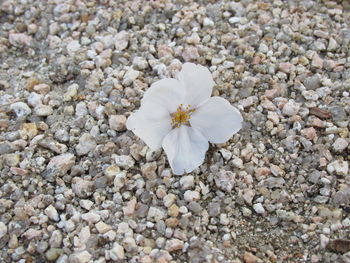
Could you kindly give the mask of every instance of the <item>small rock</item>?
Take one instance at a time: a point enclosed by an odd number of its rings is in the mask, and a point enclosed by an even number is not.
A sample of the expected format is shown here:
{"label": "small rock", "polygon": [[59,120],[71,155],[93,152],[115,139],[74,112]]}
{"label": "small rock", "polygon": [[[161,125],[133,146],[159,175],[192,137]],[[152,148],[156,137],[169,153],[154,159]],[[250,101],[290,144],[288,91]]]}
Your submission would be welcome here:
{"label": "small rock", "polygon": [[36,93],[43,94],[47,94],[50,90],[50,86],[46,84],[42,83],[42,84],[35,85],[33,89]]}
{"label": "small rock", "polygon": [[24,123],[22,126],[21,131],[20,129],[21,136],[25,136],[29,138],[30,139],[34,138],[38,133],[38,131],[36,123]]}
{"label": "small rock", "polygon": [[87,251],[80,251],[82,252],[77,252],[73,254],[69,257],[69,263],[86,263],[90,262],[91,256],[89,252]]}
{"label": "small rock", "polygon": [[54,152],[59,154],[63,153],[67,151],[67,146],[64,144],[59,143],[56,141],[51,137],[46,137],[48,138],[44,138],[39,141],[38,144],[39,145],[45,148],[49,149]]}
{"label": "small rock", "polygon": [[34,92],[31,92],[27,99],[28,104],[33,107],[35,107],[42,104],[43,95],[38,94]]}
{"label": "small rock", "polygon": [[30,240],[35,238],[41,236],[42,232],[41,230],[38,230],[30,228],[30,229],[27,230],[23,235],[26,239]]}
{"label": "small rock", "polygon": [[172,193],[165,195],[163,199],[164,206],[168,208],[169,207],[175,202],[176,198],[177,197],[173,194]]}
{"label": "small rock", "polygon": [[7,154],[3,155],[3,159],[6,165],[11,166],[9,167],[14,167],[18,165],[20,161],[20,156],[19,154],[11,153],[12,154]]}
{"label": "small rock", "polygon": [[11,103],[10,109],[16,114],[17,118],[24,118],[30,115],[32,112],[28,105],[26,103],[22,102],[17,102],[12,104]]}
{"label": "small rock", "polygon": [[82,198],[86,198],[90,196],[94,193],[95,187],[94,183],[92,181],[81,179],[83,178],[78,177],[74,177],[72,180],[72,187],[73,193]]}
{"label": "small rock", "polygon": [[235,175],[234,173],[230,171],[220,170],[219,172],[214,174],[215,178],[214,176],[215,183],[217,187],[224,191],[229,192],[232,190],[235,183]]}
{"label": "small rock", "polygon": [[116,243],[114,243],[113,248],[109,251],[109,255],[111,259],[115,261],[122,260],[124,259],[125,255],[124,248],[120,245]]}
{"label": "small rock", "polygon": [[293,100],[289,100],[283,107],[282,111],[284,115],[288,116],[292,116],[296,115],[299,111],[300,107],[298,103],[297,103]]}
{"label": "small rock", "polygon": [[313,76],[305,78],[304,82],[303,83],[306,89],[311,90],[315,90],[321,87],[321,83],[319,78],[318,75],[313,75]]}
{"label": "small rock", "polygon": [[220,203],[215,202],[211,202],[211,204],[210,202],[208,206],[209,214],[212,217],[218,216],[220,213]]}
{"label": "small rock", "polygon": [[260,214],[264,214],[265,212],[265,210],[261,203],[258,203],[253,205],[253,209],[254,209],[256,213]]}
{"label": "small rock", "polygon": [[133,167],[134,167],[135,162],[133,158],[129,156],[125,155],[119,155],[121,156],[116,156],[115,159],[116,165],[117,165],[125,169],[129,169]]}
{"label": "small rock", "polygon": [[94,203],[90,200],[82,199],[79,203],[81,207],[87,210],[90,210]]}
{"label": "small rock", "polygon": [[266,44],[262,43],[261,43],[258,50],[260,51],[258,52],[267,53],[269,51],[268,46]]}
{"label": "small rock", "polygon": [[2,222],[0,222],[0,239],[6,235],[7,233],[7,226]]}
{"label": "small rock", "polygon": [[328,46],[327,50],[329,51],[333,51],[337,49],[338,45],[338,44],[335,39],[331,37],[329,40]]}
{"label": "small rock", "polygon": [[197,201],[200,199],[200,193],[196,191],[187,190],[184,194],[184,200],[188,202]]}
{"label": "small rock", "polygon": [[67,173],[75,163],[76,158],[75,157],[73,154],[69,153],[65,153],[54,157],[52,158],[47,166],[48,171],[49,170],[51,169],[58,170],[62,175]]}
{"label": "small rock", "polygon": [[9,40],[10,44],[16,47],[26,47],[30,46],[32,41],[32,37],[29,36],[23,33],[10,33],[9,36]]}
{"label": "small rock", "polygon": [[166,241],[165,250],[167,250],[169,252],[177,251],[178,250],[182,250],[184,247],[184,242],[182,240],[176,239],[170,239],[172,240],[168,240]]}
{"label": "small rock", "polygon": [[72,56],[79,50],[81,46],[78,40],[74,40],[70,42],[69,42],[67,46],[67,51],[70,56]]}
{"label": "small rock", "polygon": [[143,70],[148,68],[148,63],[146,59],[142,57],[138,57],[138,56],[133,59],[133,66],[138,70]]}
{"label": "small rock", "polygon": [[0,143],[0,155],[2,155],[13,152],[15,151],[12,146],[12,144],[7,141]]}
{"label": "small rock", "polygon": [[294,71],[295,71],[295,66],[292,64],[288,62],[284,63],[286,62],[283,62],[279,64],[279,70],[283,72],[288,74]]}
{"label": "small rock", "polygon": [[149,220],[154,219],[156,222],[165,218],[167,213],[162,208],[151,206],[149,209],[147,216],[148,221]]}
{"label": "small rock", "polygon": [[180,184],[182,189],[184,190],[191,189],[194,185],[194,177],[191,175],[187,175],[189,176],[184,176],[180,178]]}
{"label": "small rock", "polygon": [[327,165],[327,171],[332,174],[334,171],[337,175],[341,175],[345,176],[348,175],[349,167],[349,165],[347,161],[339,160],[337,160]]}
{"label": "small rock", "polygon": [[186,46],[182,54],[183,59],[187,62],[192,61],[194,61],[198,59],[199,58],[199,54],[197,48],[193,46]]}
{"label": "small rock", "polygon": [[62,234],[60,230],[56,230],[54,231],[53,231],[51,236],[49,242],[51,248],[60,248],[61,246],[61,245],[63,238]]}
{"label": "small rock", "polygon": [[349,144],[346,139],[342,138],[338,138],[333,144],[332,146],[335,151],[338,152],[342,152],[347,148]]}
{"label": "small rock", "polygon": [[221,214],[220,215],[220,224],[224,225],[228,225],[230,223],[230,219],[228,218],[227,214],[223,214],[225,213]]}
{"label": "small rock", "polygon": [[132,81],[134,81],[139,77],[140,73],[139,71],[135,70],[132,68],[131,68],[125,73],[122,84],[125,86],[128,86],[134,82]]}
{"label": "small rock", "polygon": [[58,221],[59,221],[59,216],[57,210],[51,205],[50,205],[45,209],[45,213],[51,220]]}
{"label": "small rock", "polygon": [[91,133],[85,133],[80,137],[78,145],[76,147],[76,151],[79,156],[88,154],[89,152],[94,150],[95,149],[97,145],[94,138],[89,134]]}
{"label": "small rock", "polygon": [[243,192],[243,198],[247,204],[251,205],[254,197],[255,195],[255,191],[252,189],[244,189]]}
{"label": "small rock", "polygon": [[206,27],[213,27],[215,25],[213,21],[210,19],[206,17],[203,19],[203,25]]}
{"label": "small rock", "polygon": [[136,205],[137,203],[136,198],[133,198],[133,199],[127,202],[126,206],[123,207],[123,211],[125,216],[130,216],[134,214]]}
{"label": "small rock", "polygon": [[47,105],[40,104],[42,105],[39,105],[34,108],[34,112],[36,116],[45,117],[45,116],[49,116],[53,114],[53,110],[51,106]]}
{"label": "small rock", "polygon": [[91,237],[90,228],[89,226],[84,226],[80,231],[79,235],[79,239],[81,244],[86,244],[84,243],[88,242],[89,238]]}
{"label": "small rock", "polygon": [[58,262],[56,260],[64,253],[63,249],[57,248],[50,248],[45,254],[47,260],[50,261],[54,261]]}
{"label": "small rock", "polygon": [[100,234],[103,234],[111,230],[113,228],[109,225],[108,225],[105,223],[101,221],[99,222],[95,225],[95,226],[97,230]]}
{"label": "small rock", "polygon": [[129,40],[129,34],[125,31],[121,31],[117,33],[115,37],[115,47],[117,51],[121,51],[127,48]]}
{"label": "small rock", "polygon": [[100,215],[92,211],[93,212],[89,212],[81,215],[81,218],[89,223],[95,223],[99,222],[101,217],[100,216]]}
{"label": "small rock", "polygon": [[317,53],[315,53],[312,59],[312,61],[311,65],[316,68],[318,69],[322,69],[323,67],[323,59],[321,58],[320,57]]}
{"label": "small rock", "polygon": [[126,117],[123,115],[111,115],[109,119],[109,125],[111,129],[118,131],[122,131],[126,129],[126,125],[125,127],[126,121]]}
{"label": "small rock", "polygon": [[263,262],[260,259],[251,253],[249,252],[245,252],[244,255],[244,262],[247,263],[256,263]]}

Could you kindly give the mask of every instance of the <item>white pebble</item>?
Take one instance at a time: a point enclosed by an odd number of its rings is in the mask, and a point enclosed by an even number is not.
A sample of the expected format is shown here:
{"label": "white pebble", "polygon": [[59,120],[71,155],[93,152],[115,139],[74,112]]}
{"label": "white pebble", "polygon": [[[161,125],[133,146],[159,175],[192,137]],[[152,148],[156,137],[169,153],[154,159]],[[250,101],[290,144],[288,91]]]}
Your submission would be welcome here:
{"label": "white pebble", "polygon": [[253,205],[253,209],[254,209],[256,213],[260,214],[264,214],[265,212],[265,210],[261,203],[258,203]]}

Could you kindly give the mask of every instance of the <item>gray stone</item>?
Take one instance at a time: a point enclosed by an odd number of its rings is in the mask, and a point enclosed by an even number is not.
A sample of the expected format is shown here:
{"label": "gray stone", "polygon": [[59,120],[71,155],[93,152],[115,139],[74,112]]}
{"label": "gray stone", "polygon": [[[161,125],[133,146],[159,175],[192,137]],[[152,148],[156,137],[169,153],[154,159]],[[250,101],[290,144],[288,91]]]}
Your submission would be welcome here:
{"label": "gray stone", "polygon": [[80,155],[85,155],[92,151],[96,148],[97,145],[95,140],[89,133],[85,133],[80,137],[79,142],[79,143],[76,147],[76,149],[77,155],[82,156]]}

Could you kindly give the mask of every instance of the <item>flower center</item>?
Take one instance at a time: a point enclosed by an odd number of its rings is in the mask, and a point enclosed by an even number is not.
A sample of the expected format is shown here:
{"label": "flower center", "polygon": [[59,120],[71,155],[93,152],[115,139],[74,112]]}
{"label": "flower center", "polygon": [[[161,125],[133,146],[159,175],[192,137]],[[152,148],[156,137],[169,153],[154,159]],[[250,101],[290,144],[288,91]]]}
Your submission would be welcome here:
{"label": "flower center", "polygon": [[179,127],[183,124],[185,125],[189,125],[189,122],[191,114],[195,111],[195,109],[191,109],[191,105],[189,105],[185,108],[183,108],[183,104],[179,104],[181,105],[177,108],[177,111],[171,114],[172,121],[172,125],[174,128],[178,128]]}

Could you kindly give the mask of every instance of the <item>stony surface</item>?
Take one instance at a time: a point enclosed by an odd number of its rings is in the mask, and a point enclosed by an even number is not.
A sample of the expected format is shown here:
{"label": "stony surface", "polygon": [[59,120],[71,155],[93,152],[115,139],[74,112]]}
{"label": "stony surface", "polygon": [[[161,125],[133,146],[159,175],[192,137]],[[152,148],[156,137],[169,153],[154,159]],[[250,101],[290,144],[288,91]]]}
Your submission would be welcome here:
{"label": "stony surface", "polygon": [[[268,1],[181,1],[177,0],[133,1],[40,1],[0,0],[0,256],[1,262],[72,262],[188,263],[311,262],[350,262],[350,171],[350,56],[350,6],[348,1],[311,0],[289,1],[272,0]],[[175,77],[185,60],[208,66],[216,83],[213,94],[227,99],[241,111],[245,122],[242,130],[225,144],[211,145],[203,165],[190,174],[174,177],[162,150],[152,151],[124,126],[128,116],[139,107],[143,94],[152,83],[162,78]]]}

